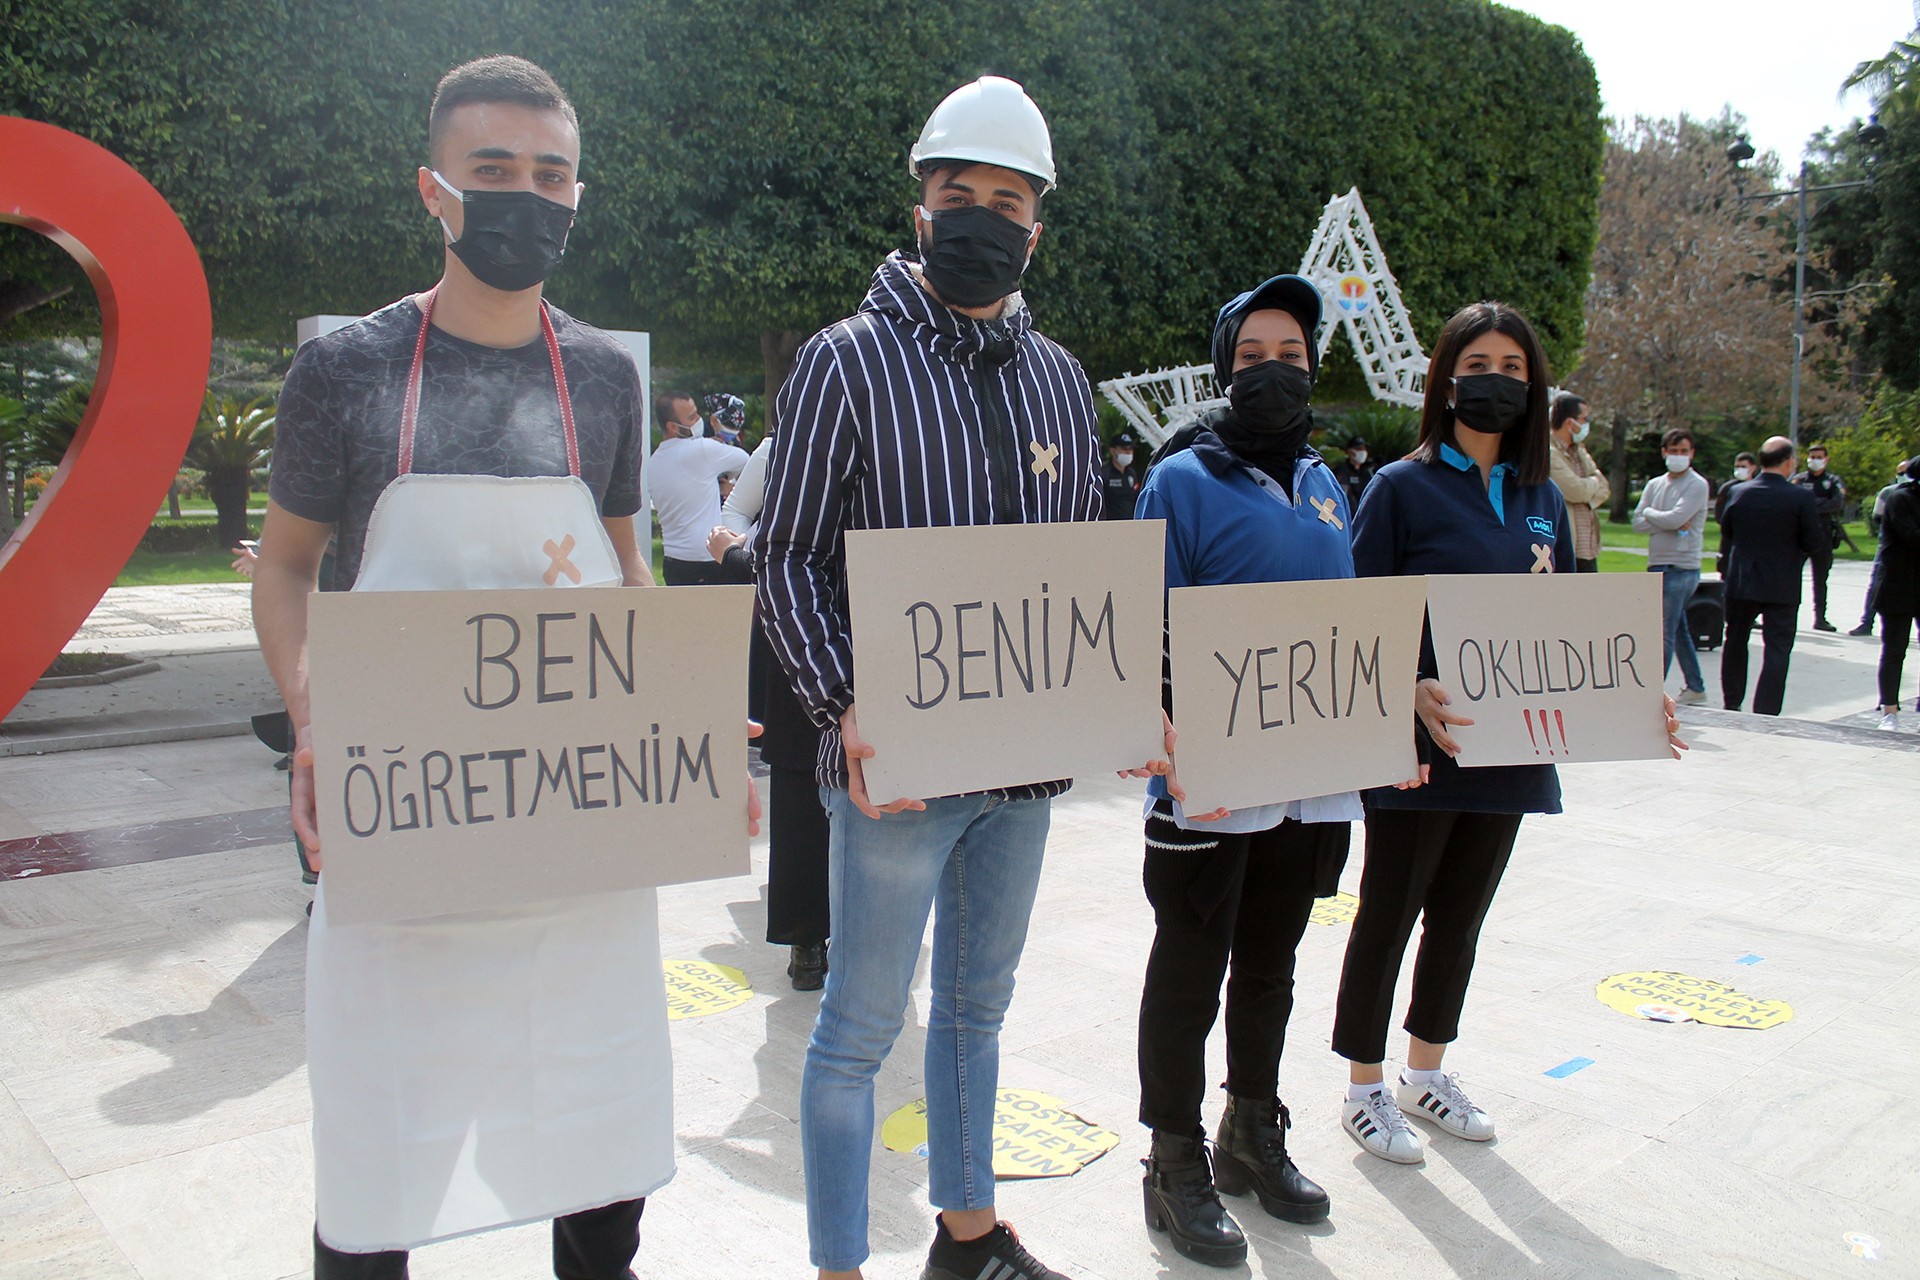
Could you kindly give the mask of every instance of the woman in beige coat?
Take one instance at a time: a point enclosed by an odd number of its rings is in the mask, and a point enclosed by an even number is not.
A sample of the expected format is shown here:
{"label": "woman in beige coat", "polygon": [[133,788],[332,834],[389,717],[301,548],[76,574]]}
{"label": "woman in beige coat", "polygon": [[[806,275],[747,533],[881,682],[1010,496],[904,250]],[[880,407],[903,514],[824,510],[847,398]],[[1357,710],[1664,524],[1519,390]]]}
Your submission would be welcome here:
{"label": "woman in beige coat", "polygon": [[1588,402],[1572,394],[1563,394],[1554,401],[1550,416],[1553,446],[1550,452],[1551,478],[1563,497],[1573,531],[1577,572],[1596,572],[1600,547],[1598,506],[1611,498],[1610,483],[1581,443],[1588,433]]}

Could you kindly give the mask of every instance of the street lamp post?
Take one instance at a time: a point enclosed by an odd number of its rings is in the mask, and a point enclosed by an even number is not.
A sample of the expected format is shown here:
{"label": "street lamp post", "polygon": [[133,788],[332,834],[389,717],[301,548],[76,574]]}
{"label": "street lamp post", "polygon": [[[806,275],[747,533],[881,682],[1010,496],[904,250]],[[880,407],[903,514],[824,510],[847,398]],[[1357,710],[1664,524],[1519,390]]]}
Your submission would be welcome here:
{"label": "street lamp post", "polygon": [[[1797,185],[1788,189],[1738,196],[1740,203],[1791,197],[1796,201],[1796,237],[1791,375],[1790,382],[1789,438],[1798,448],[1802,369],[1806,325],[1804,310],[1809,195],[1872,186],[1872,178],[1816,185],[1808,184],[1808,164],[1803,160]],[[1876,148],[1885,140],[1886,132],[1875,117],[1857,133],[1856,139],[1868,148]],[[1737,168],[1756,154],[1749,140],[1742,134],[1727,149],[1728,160]]]}

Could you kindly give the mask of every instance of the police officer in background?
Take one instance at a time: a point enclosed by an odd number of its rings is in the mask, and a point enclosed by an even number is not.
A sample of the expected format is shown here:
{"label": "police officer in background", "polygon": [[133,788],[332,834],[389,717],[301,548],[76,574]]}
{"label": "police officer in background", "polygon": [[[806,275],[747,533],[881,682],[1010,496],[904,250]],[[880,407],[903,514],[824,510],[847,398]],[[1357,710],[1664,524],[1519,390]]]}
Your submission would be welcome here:
{"label": "police officer in background", "polygon": [[1349,512],[1357,511],[1362,494],[1374,475],[1375,467],[1369,462],[1368,445],[1364,437],[1356,435],[1345,444],[1346,458],[1332,468],[1334,478],[1341,484],[1346,494]]}
{"label": "police officer in background", "polygon": [[1135,468],[1136,439],[1131,432],[1122,431],[1108,444],[1106,461],[1102,469],[1102,481],[1104,500],[1104,518],[1108,520],[1132,520],[1141,483],[1140,470]]}
{"label": "police officer in background", "polygon": [[1806,469],[1792,476],[1791,483],[1809,490],[1814,496],[1822,527],[1822,546],[1808,558],[1812,570],[1814,629],[1829,632],[1838,630],[1827,618],[1828,580],[1835,550],[1845,536],[1840,522],[1846,499],[1846,491],[1840,478],[1827,471],[1827,452],[1824,446],[1815,444],[1808,447]]}

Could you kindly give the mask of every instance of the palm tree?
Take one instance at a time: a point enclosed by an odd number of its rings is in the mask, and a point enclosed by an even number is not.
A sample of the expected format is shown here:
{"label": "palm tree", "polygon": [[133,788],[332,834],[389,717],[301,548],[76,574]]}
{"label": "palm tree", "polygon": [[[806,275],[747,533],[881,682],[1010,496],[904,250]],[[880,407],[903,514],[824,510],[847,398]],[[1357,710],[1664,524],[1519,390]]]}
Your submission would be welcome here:
{"label": "palm tree", "polygon": [[217,512],[217,537],[222,548],[230,548],[248,536],[247,509],[251,491],[252,472],[268,458],[273,443],[275,416],[273,408],[264,400],[241,402],[208,394],[186,460],[205,472],[207,489]]}
{"label": "palm tree", "polygon": [[[1877,111],[1892,113],[1909,112],[1920,107],[1920,28],[1907,38],[1896,42],[1884,56],[1859,63],[1842,84],[1842,93],[1861,87],[1868,89]],[[1916,4],[1916,18],[1920,20],[1920,4]]]}

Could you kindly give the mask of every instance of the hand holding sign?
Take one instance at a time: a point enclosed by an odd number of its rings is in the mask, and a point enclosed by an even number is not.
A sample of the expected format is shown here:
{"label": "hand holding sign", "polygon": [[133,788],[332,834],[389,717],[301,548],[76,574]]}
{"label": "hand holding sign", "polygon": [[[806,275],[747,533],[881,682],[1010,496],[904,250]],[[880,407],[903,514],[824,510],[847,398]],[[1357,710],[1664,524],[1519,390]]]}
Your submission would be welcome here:
{"label": "hand holding sign", "polygon": [[849,778],[849,795],[856,808],[867,817],[878,820],[883,814],[893,814],[908,810],[924,811],[926,806],[923,800],[901,797],[880,806],[873,803],[866,787],[863,762],[876,754],[874,748],[859,736],[855,707],[849,706],[848,710],[839,718]]}

